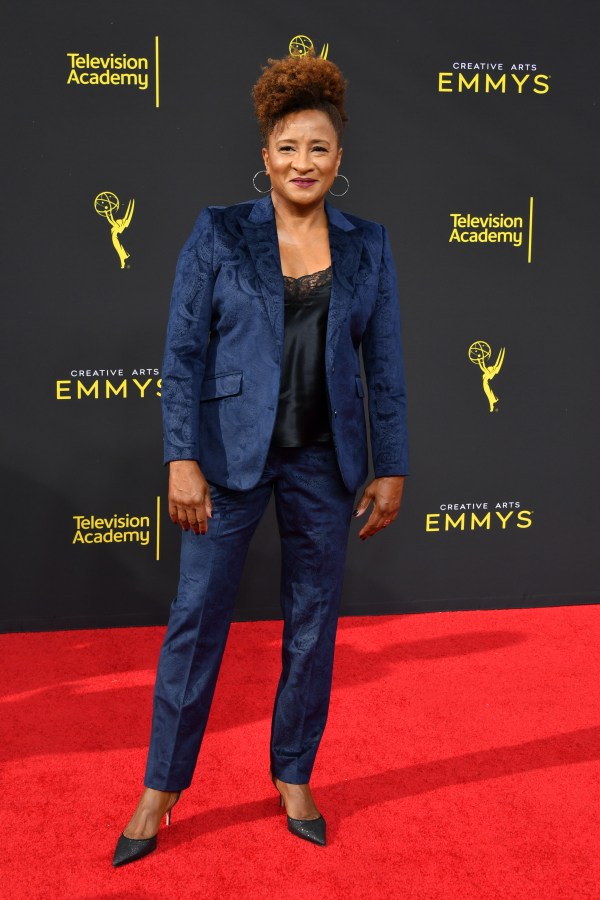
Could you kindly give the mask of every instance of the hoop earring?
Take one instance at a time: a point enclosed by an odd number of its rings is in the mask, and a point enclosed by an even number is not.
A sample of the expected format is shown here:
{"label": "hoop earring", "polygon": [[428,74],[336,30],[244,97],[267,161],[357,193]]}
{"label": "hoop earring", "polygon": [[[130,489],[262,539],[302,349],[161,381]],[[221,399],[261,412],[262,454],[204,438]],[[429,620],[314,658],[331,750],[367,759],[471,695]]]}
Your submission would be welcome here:
{"label": "hoop earring", "polygon": [[263,173],[267,174],[266,170],[258,170],[260,171],[256,172],[252,179],[255,190],[260,193],[263,194],[269,193],[272,189],[272,187],[267,190],[261,191],[256,185],[255,178],[256,180],[257,175]]}
{"label": "hoop earring", "polygon": [[347,185],[346,190],[341,193],[336,193],[329,189],[329,193],[330,193],[334,196],[344,196],[347,192],[348,194],[349,186],[349,180],[344,175],[340,174],[338,174],[335,178],[339,177],[344,179]]}

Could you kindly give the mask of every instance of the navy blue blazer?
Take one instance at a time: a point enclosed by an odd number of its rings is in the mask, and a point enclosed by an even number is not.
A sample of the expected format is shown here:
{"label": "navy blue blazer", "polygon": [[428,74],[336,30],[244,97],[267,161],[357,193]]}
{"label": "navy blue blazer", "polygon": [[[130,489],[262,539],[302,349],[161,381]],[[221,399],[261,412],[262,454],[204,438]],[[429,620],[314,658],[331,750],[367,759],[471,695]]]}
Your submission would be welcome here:
{"label": "navy blue blazer", "polygon": [[[277,411],[284,336],[284,289],[272,196],[268,196],[226,207],[210,206],[203,209],[179,256],[172,295],[162,373],[162,400],[165,460],[196,459],[208,480],[233,489],[246,490],[255,486],[263,473]],[[367,479],[368,457],[359,352],[361,345],[368,393],[371,449],[375,477],[407,474],[408,462],[404,380],[397,279],[386,227],[340,211],[325,201],[332,263],[332,285],[326,337],[326,375],[332,435],[342,478],[349,491],[354,491]]]}

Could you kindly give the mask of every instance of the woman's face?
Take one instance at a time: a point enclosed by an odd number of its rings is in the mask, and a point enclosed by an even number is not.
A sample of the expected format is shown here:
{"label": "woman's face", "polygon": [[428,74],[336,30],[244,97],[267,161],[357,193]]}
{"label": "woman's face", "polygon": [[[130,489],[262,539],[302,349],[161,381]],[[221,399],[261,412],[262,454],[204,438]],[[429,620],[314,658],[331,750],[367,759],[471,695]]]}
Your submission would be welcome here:
{"label": "woman's face", "polygon": [[291,113],[278,122],[269,137],[267,147],[262,149],[264,164],[271,181],[273,195],[277,195],[283,201],[305,206],[312,206],[319,203],[326,195],[337,174],[343,149],[338,147],[337,135],[329,117],[324,111],[312,109]]}

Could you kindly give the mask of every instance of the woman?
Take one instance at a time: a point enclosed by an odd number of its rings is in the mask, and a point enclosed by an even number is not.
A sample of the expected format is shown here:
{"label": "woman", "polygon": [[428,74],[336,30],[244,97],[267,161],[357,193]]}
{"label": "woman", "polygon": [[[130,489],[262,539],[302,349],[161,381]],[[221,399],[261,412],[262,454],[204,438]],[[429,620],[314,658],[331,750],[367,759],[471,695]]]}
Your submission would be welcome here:
{"label": "woman", "polygon": [[[275,698],[270,741],[271,776],[293,834],[318,844],[325,845],[325,822],[312,797],[309,780],[328,712],[337,619],[350,521],[374,506],[358,537],[365,540],[390,524],[398,514],[407,464],[405,402],[396,276],[385,227],[332,208],[326,198],[338,174],[342,153],[345,80],[336,65],[311,55],[269,61],[252,92],[264,143],[262,154],[271,189],[259,200],[203,210],[177,264],[162,375],[165,461],[169,463],[169,513],[183,529],[179,589],[173,604],[157,670],[151,738],[143,792],[133,816],[119,840],[113,865],[131,862],[154,850],[159,826],[191,781],[210,707],[248,544],[273,491],[282,549],[281,602],[284,620],[281,675]],[[374,475],[353,512],[355,493],[367,476],[367,445],[359,355],[361,345],[368,391]]]}

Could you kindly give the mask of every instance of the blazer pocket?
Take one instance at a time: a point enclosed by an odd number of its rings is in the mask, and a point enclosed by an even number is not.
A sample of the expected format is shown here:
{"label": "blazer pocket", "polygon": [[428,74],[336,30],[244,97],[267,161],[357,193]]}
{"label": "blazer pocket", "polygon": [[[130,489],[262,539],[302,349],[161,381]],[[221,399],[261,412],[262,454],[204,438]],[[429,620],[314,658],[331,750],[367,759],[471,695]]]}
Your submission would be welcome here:
{"label": "blazer pocket", "polygon": [[360,376],[355,376],[356,391],[359,398],[364,398],[364,390],[362,380]]}
{"label": "blazer pocket", "polygon": [[201,389],[201,402],[207,401],[240,394],[242,389],[242,378],[243,372],[238,372],[224,373],[207,377],[203,382]]}

